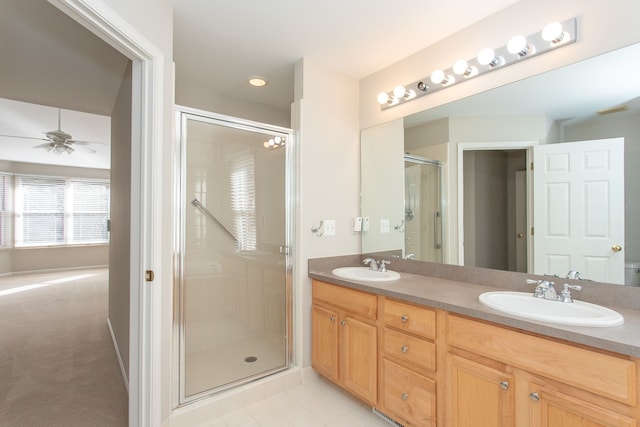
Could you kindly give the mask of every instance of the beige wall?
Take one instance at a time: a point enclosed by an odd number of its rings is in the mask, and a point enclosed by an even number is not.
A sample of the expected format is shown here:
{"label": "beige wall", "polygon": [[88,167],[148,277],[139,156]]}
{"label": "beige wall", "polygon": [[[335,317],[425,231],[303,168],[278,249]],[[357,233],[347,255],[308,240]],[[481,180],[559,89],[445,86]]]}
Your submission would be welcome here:
{"label": "beige wall", "polygon": [[[296,101],[293,112],[293,128],[299,130],[298,150],[299,156],[298,172],[299,176],[298,222],[295,234],[295,274],[296,334],[299,366],[308,366],[310,362],[310,331],[311,291],[307,263],[309,258],[350,254],[360,252],[360,234],[350,231],[352,218],[359,215],[360,161],[358,114],[358,82],[310,60],[303,60],[296,66]],[[336,223],[336,236],[318,237],[310,231],[311,227],[318,224],[322,219],[334,219]]]}
{"label": "beige wall", "polygon": [[129,373],[129,344],[130,258],[131,184],[131,116],[132,85],[131,64],[126,71],[112,112],[111,121],[111,208],[110,216],[111,222],[109,260],[109,293],[108,316],[122,364],[128,381]]}
{"label": "beige wall", "polygon": [[[379,71],[360,81],[360,125],[363,129],[455,100],[585,59],[640,41],[640,34],[637,30],[636,17],[640,15],[640,3],[636,0],[595,0],[587,2],[582,0],[568,0],[561,2],[550,0],[521,0],[513,5],[426,48],[407,58]],[[472,58],[484,47],[497,47],[505,45],[508,38],[514,34],[529,34],[539,30],[547,23],[554,20],[560,21],[578,16],[578,42],[554,52],[546,53],[534,59],[510,66],[393,108],[382,111],[376,101],[377,94],[382,91],[389,91],[398,84],[407,84],[429,75],[433,69],[447,68],[460,58]]]}

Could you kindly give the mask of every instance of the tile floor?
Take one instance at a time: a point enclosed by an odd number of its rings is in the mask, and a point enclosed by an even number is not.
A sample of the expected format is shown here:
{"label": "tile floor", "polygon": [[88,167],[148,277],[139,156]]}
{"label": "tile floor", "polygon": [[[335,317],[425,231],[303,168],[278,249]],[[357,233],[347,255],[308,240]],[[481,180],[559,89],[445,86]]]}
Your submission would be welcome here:
{"label": "tile floor", "polygon": [[358,401],[327,381],[321,378],[317,378],[287,389],[266,399],[248,403],[243,406],[220,417],[200,421],[196,427],[389,427],[391,424],[373,413],[371,408]]}

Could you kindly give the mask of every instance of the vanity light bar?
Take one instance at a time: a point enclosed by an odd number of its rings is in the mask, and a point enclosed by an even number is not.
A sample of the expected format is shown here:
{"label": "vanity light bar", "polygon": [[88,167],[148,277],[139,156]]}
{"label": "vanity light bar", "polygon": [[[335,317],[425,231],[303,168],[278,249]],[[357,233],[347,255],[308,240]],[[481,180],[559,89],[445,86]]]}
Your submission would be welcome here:
{"label": "vanity light bar", "polygon": [[381,92],[377,98],[382,110],[397,106],[472,78],[539,55],[544,53],[572,43],[577,40],[577,21],[575,17],[560,23],[556,22],[550,23],[541,31],[525,37],[521,35],[513,36],[506,45],[494,50],[487,48],[480,51],[477,57],[469,60],[459,60],[452,67],[445,70],[435,70],[429,76],[404,86],[400,85],[395,87],[391,92]]}

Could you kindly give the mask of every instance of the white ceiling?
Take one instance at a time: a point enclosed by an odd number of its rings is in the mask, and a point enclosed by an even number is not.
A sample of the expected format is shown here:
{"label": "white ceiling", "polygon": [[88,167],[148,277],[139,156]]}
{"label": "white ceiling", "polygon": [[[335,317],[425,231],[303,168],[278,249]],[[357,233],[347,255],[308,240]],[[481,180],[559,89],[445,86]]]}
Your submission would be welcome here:
{"label": "white ceiling", "polygon": [[[176,65],[176,85],[179,94],[181,82],[189,80],[199,82],[205,90],[289,110],[293,97],[293,65],[303,57],[318,62],[356,79],[361,79],[418,51],[511,4],[517,0],[460,0],[452,4],[438,0],[238,0],[170,0],[174,7],[174,58]],[[271,82],[265,87],[257,89],[246,84],[250,75],[262,75]]]}

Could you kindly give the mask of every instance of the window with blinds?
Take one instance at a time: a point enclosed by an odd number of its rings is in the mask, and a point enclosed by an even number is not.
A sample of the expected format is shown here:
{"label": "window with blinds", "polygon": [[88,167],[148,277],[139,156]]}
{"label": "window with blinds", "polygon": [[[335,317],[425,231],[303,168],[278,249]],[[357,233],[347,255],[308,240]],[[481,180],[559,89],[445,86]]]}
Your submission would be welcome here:
{"label": "window with blinds", "polygon": [[10,217],[11,213],[10,204],[10,195],[12,183],[12,176],[8,174],[0,173],[0,247],[8,247],[11,245],[10,230]]}
{"label": "window with blinds", "polygon": [[72,244],[103,243],[108,242],[107,222],[109,213],[109,182],[101,180],[89,180],[70,178],[16,175],[15,202],[16,215],[15,226],[15,246],[42,246]]}
{"label": "window with blinds", "polygon": [[231,166],[230,189],[232,209],[234,213],[234,233],[238,241],[238,250],[255,250],[257,243],[256,221],[255,170],[254,159],[252,155],[245,155],[233,161]]}

